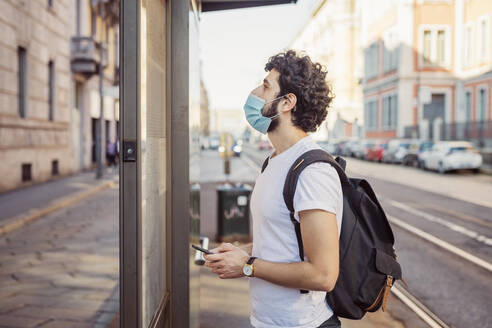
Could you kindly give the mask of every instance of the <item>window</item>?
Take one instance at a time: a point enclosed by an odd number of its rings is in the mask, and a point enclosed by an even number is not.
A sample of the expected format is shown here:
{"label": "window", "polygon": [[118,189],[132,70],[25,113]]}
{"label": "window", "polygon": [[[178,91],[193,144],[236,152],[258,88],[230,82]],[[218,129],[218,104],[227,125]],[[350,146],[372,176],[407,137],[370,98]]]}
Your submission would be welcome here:
{"label": "window", "polygon": [[385,44],[384,46],[383,55],[383,72],[385,73],[394,70],[398,68],[398,62],[399,50],[398,48],[390,49],[388,49]]}
{"label": "window", "polygon": [[374,100],[372,101],[366,102],[365,115],[365,126],[367,131],[370,131],[377,130],[378,126],[378,100]]}
{"label": "window", "polygon": [[431,31],[427,31],[424,31],[424,40],[423,51],[424,63],[426,64],[430,64],[431,62]]}
{"label": "window", "polygon": [[383,72],[385,73],[394,70],[398,68],[398,64],[399,48],[397,45],[397,39],[396,32],[392,29],[385,33],[384,37],[383,48]]}
{"label": "window", "polygon": [[83,93],[82,88],[83,87],[81,82],[75,81],[74,92],[74,99],[75,109],[80,111],[82,106],[82,97]]}
{"label": "window", "polygon": [[76,0],[75,8],[76,12],[75,14],[76,20],[76,35],[79,36],[81,32],[81,5],[80,0]]}
{"label": "window", "polygon": [[383,129],[387,129],[389,125],[388,123],[389,113],[389,97],[383,97],[382,106],[382,125]]}
{"label": "window", "polygon": [[471,120],[471,92],[469,91],[468,90],[465,94],[465,120],[466,122],[470,122]]}
{"label": "window", "polygon": [[19,114],[21,118],[26,118],[26,102],[27,102],[26,98],[27,68],[27,58],[26,49],[20,46],[18,49],[18,100]]}
{"label": "window", "polygon": [[420,28],[421,34],[420,49],[419,51],[421,55],[419,60],[420,66],[443,66],[445,67],[450,65],[451,53],[450,26],[432,25],[430,26],[423,26]]}
{"label": "window", "polygon": [[489,44],[490,36],[489,29],[490,31],[489,22],[489,16],[481,16],[478,21],[478,30],[477,47],[478,47],[477,51],[480,62],[487,62],[489,55]]}
{"label": "window", "polygon": [[53,61],[49,61],[48,66],[48,94],[49,116],[49,120],[52,121],[54,120],[54,115],[55,95],[54,97],[55,89],[54,91],[55,86],[54,82],[55,76],[54,62]]}
{"label": "window", "polygon": [[482,88],[483,89],[479,89],[479,93],[478,108],[477,113],[478,117],[477,121],[485,121],[486,117],[486,89]]}
{"label": "window", "polygon": [[377,76],[378,74],[379,67],[378,66],[378,57],[379,47],[378,42],[375,42],[368,47],[365,52],[365,77],[366,79],[370,79]]}
{"label": "window", "polygon": [[52,163],[52,176],[57,176],[59,173],[59,165],[58,160],[53,160]]}
{"label": "window", "polygon": [[398,94],[397,96],[396,94],[392,96],[392,104],[390,114],[391,112],[391,116],[390,120],[392,128],[394,129],[397,127],[398,117]]}
{"label": "window", "polygon": [[23,163],[21,167],[22,173],[22,182],[27,182],[32,180],[32,167],[31,163]]}
{"label": "window", "polygon": [[383,97],[382,120],[382,125],[383,129],[388,130],[392,130],[396,128],[397,122],[397,95],[393,94],[388,96]]}
{"label": "window", "polygon": [[437,32],[437,64],[442,65],[446,64],[446,48],[445,37],[445,33],[442,29]]}
{"label": "window", "polygon": [[91,10],[91,34],[94,38],[96,35],[96,23],[97,25],[95,11]]}
{"label": "window", "polygon": [[473,53],[473,27],[472,23],[468,23],[465,29],[464,56],[463,61],[464,59],[464,66],[471,66],[473,63],[473,57],[472,59]]}

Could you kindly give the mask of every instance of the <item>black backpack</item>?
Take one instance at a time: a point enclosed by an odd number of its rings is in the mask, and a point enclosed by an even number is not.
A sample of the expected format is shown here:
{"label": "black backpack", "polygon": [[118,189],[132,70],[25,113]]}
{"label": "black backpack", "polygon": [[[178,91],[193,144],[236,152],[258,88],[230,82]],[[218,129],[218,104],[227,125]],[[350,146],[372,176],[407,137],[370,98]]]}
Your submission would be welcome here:
{"label": "black backpack", "polygon": [[[325,162],[330,164],[337,170],[341,183],[343,194],[343,214],[341,232],[339,240],[340,259],[339,275],[334,289],[326,294],[326,300],[337,316],[352,319],[361,319],[368,312],[375,312],[380,308],[385,309],[390,290],[396,279],[402,279],[401,267],[397,261],[394,246],[394,236],[388,220],[369,183],[365,179],[348,178],[344,171],[346,164],[344,158],[338,157],[334,160],[332,156],[322,149],[309,150],[302,155],[294,162],[287,175],[283,191],[284,200],[290,212],[290,216],[295,229],[299,248],[300,260],[304,261],[304,254],[299,221],[295,220],[293,203],[294,195],[298,179],[302,171],[309,165],[316,162]],[[261,173],[268,166],[268,157],[264,162]],[[302,294],[310,291],[301,290]]]}

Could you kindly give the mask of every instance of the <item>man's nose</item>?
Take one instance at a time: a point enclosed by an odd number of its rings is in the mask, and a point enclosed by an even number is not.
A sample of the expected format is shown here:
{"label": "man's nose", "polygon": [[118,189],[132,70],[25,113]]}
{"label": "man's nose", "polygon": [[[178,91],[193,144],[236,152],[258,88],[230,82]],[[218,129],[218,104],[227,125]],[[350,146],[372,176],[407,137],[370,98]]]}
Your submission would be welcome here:
{"label": "man's nose", "polygon": [[256,96],[259,97],[261,97],[260,92],[259,93],[260,86],[256,88],[251,92],[251,93]]}

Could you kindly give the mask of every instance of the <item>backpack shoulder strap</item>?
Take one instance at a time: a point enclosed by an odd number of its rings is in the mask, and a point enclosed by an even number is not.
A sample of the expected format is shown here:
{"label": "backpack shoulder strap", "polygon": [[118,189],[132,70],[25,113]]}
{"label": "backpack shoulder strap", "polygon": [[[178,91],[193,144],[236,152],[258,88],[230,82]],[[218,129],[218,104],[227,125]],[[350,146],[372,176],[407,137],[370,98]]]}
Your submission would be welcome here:
{"label": "backpack shoulder strap", "polygon": [[317,162],[324,162],[329,164],[336,169],[341,182],[342,188],[351,184],[344,170],[346,166],[346,161],[342,158],[338,157],[335,159],[328,153],[321,149],[314,149],[302,154],[292,165],[287,175],[283,191],[283,195],[286,205],[290,212],[294,212],[293,200],[298,180],[300,175],[305,168],[310,165]]}
{"label": "backpack shoulder strap", "polygon": [[269,157],[271,156],[268,156],[265,160],[263,164],[261,169],[261,173],[263,173],[266,168],[267,167],[269,162]]}
{"label": "backpack shoulder strap", "polygon": [[[342,183],[342,187],[350,183],[344,171],[346,164],[345,160],[339,157],[337,157],[335,161],[330,154],[321,149],[314,149],[302,154],[292,165],[287,175],[283,191],[283,195],[285,203],[290,213],[290,219],[294,226],[299,250],[299,254],[301,261],[304,261],[304,253],[301,233],[300,224],[295,218],[295,211],[293,203],[296,188],[299,177],[303,170],[308,166],[316,162],[325,162],[331,164],[336,169]],[[300,290],[301,293],[308,293],[308,290]]]}

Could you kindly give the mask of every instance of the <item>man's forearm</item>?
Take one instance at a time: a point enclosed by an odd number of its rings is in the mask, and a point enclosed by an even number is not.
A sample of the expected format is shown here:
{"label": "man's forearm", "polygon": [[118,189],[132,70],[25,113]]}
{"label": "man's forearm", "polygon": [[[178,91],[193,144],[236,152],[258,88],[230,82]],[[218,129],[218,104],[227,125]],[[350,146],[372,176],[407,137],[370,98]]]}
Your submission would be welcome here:
{"label": "man's forearm", "polygon": [[338,273],[336,272],[331,272],[327,274],[324,274],[318,270],[316,268],[312,263],[306,261],[302,262],[284,263],[280,263],[265,261],[257,258],[254,263],[254,277],[260,278],[275,284],[280,285],[285,287],[301,289],[317,291],[328,291],[333,289]]}
{"label": "man's forearm", "polygon": [[242,246],[240,246],[240,248],[247,252],[251,257],[252,253],[253,243],[249,243],[247,244],[246,244]]}

